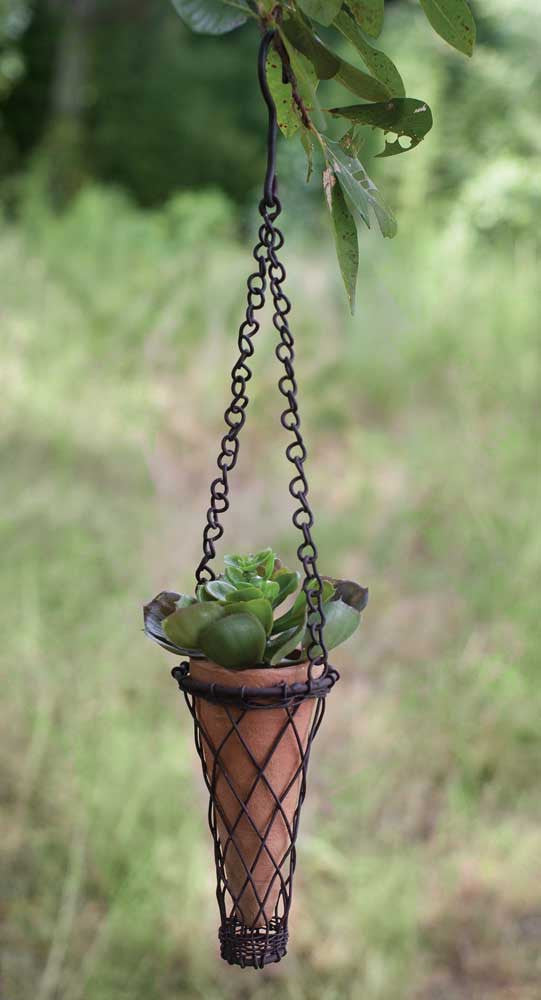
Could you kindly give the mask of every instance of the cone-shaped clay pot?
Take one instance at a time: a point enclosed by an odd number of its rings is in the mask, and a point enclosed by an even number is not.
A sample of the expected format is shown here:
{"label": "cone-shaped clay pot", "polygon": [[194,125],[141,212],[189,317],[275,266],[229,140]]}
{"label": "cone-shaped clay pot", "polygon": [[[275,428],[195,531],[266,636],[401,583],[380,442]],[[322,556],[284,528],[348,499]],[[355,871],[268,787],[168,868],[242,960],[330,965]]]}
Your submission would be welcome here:
{"label": "cone-shaped clay pot", "polygon": [[[306,749],[315,703],[314,699],[304,699],[294,711],[295,728],[289,723],[286,708],[243,710],[235,706],[224,707],[195,697],[195,711],[202,730],[202,746],[209,779],[214,787],[217,827],[223,855],[228,886],[235,905],[234,913],[249,928],[264,926],[274,916],[283,913],[283,903],[279,898],[289,870],[291,837],[302,779],[301,761]],[[308,664],[278,668],[258,668],[232,671],[206,660],[191,660],[190,675],[197,680],[232,687],[270,687],[284,682],[289,685],[307,681]],[[265,781],[259,774],[258,767],[264,768]],[[232,718],[237,723],[238,733],[232,723]],[[274,794],[281,803],[278,809]]]}

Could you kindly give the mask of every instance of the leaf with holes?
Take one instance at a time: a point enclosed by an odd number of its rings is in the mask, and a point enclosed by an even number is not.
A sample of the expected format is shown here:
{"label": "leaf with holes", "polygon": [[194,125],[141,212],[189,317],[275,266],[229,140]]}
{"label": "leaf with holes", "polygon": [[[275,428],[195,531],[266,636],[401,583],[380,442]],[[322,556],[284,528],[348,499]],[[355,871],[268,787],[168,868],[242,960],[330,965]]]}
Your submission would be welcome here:
{"label": "leaf with holes", "polygon": [[241,0],[231,5],[220,0],[172,0],[173,5],[185,24],[197,33],[216,35],[224,34],[231,31],[245,23],[250,13],[250,8]]}
{"label": "leaf with holes", "polygon": [[384,17],[384,0],[348,0],[347,6],[353,17],[359,26],[361,28],[372,37],[378,37],[382,29]]}
{"label": "leaf with holes", "polygon": [[340,9],[342,4],[342,0],[299,0],[299,7],[312,19],[325,26],[329,26],[332,22]]}
{"label": "leaf with holes", "polygon": [[329,167],[324,171],[323,180],[326,197],[332,221],[334,238],[339,266],[348,298],[352,315],[354,314],[356,289],[359,261],[358,238],[355,220],[349,208],[343,191],[334,171]]}
{"label": "leaf with holes", "polygon": [[365,104],[331,109],[330,113],[335,117],[343,117],[354,123],[380,128],[385,132],[395,133],[398,137],[407,135],[411,140],[411,145],[406,148],[401,146],[398,138],[392,143],[386,142],[384,151],[377,155],[381,157],[406,152],[419,144],[431,128],[433,123],[432,115],[430,109],[426,103],[414,98],[394,98],[387,102],[376,104]]}
{"label": "leaf with holes", "polygon": [[405,96],[405,90],[403,82],[398,70],[390,58],[383,52],[372,46],[366,39],[363,33],[347,11],[342,9],[334,21],[334,25],[355,47],[369,70],[387,89],[391,96]]}
{"label": "leaf with holes", "polygon": [[392,213],[385,203],[378,189],[366,172],[363,166],[357,158],[349,156],[339,143],[326,139],[327,154],[334,172],[337,176],[351,211],[362,219],[370,229],[370,211],[374,211],[382,236],[391,238],[395,236],[397,231],[396,221]]}
{"label": "leaf with holes", "polygon": [[292,137],[298,130],[301,124],[301,120],[293,98],[292,88],[289,83],[283,83],[282,74],[282,63],[277,52],[272,48],[267,57],[266,68],[267,80],[272,97],[276,107],[278,124],[281,131],[286,138]]}
{"label": "leaf with holes", "polygon": [[468,56],[472,55],[476,38],[476,26],[471,10],[466,0],[420,0],[421,5],[430,23],[436,32],[453,47]]}

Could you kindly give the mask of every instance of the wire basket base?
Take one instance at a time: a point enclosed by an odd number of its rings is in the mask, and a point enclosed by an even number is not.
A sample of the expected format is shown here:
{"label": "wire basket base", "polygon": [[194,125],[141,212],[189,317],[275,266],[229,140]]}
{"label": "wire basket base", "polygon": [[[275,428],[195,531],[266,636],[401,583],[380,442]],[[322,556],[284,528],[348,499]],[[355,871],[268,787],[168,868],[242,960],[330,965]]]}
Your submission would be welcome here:
{"label": "wire basket base", "polygon": [[269,923],[268,929],[264,927],[248,928],[234,916],[225,920],[219,930],[219,934],[221,957],[230,964],[245,967],[262,968],[267,965],[279,962],[286,955],[288,938],[287,922],[279,918],[273,918]]}

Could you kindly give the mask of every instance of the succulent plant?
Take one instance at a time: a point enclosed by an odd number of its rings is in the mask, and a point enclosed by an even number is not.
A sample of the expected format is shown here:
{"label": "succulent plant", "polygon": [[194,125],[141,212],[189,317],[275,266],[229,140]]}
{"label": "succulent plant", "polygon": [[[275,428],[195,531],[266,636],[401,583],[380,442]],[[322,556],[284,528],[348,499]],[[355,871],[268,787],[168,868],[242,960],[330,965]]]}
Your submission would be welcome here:
{"label": "succulent plant", "polygon": [[[300,573],[288,569],[277,559],[271,548],[249,555],[227,555],[224,560],[224,573],[214,580],[199,584],[194,597],[172,592],[162,592],[144,607],[144,629],[147,636],[173,653],[208,659],[229,669],[236,670],[252,666],[277,667],[305,661],[310,640],[307,624],[308,608],[305,590],[299,587]],[[367,604],[368,590],[353,582],[324,577],[322,597],[325,618],[324,635],[326,647],[330,650],[350,637],[359,625],[361,612]],[[277,617],[274,612],[288,598],[296,595],[289,608]]]}

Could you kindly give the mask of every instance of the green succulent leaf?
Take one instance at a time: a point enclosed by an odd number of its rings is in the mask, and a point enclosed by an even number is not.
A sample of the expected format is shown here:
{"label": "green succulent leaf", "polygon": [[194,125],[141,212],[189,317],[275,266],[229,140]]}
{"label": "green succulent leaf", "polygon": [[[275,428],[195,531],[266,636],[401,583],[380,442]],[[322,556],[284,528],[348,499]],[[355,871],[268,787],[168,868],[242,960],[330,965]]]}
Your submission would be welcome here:
{"label": "green succulent leaf", "polygon": [[238,588],[234,588],[232,592],[228,594],[226,598],[225,597],[226,602],[245,602],[261,598],[262,596],[261,590],[256,586],[252,585],[245,585]]}
{"label": "green succulent leaf", "polygon": [[261,623],[254,615],[247,613],[239,613],[226,616],[210,624],[202,630],[199,636],[199,646],[207,658],[220,665],[229,669],[242,669],[260,664],[264,656],[266,641],[266,633]]}
{"label": "green succulent leaf", "polygon": [[202,630],[212,622],[216,621],[224,616],[224,608],[216,602],[194,604],[177,610],[163,621],[163,629],[168,639],[177,646],[191,650],[196,650],[200,648],[199,636]]}
{"label": "green succulent leaf", "polygon": [[234,585],[228,581],[221,578],[210,581],[203,585],[205,590],[205,594],[212,599],[220,601],[226,600],[229,595],[235,595],[237,591]]}
{"label": "green succulent leaf", "polygon": [[[325,617],[324,638],[327,650],[331,650],[345,641],[354,633],[360,622],[360,614],[357,610],[339,599],[326,603],[323,608]],[[310,634],[307,627],[304,635],[303,644],[305,648],[309,647],[311,641]],[[320,655],[321,651],[319,647],[316,647],[315,656]]]}
{"label": "green succulent leaf", "polygon": [[163,629],[163,620],[174,613],[177,607],[176,603],[182,596],[175,592],[164,592],[160,593],[144,606],[144,631],[148,638],[156,642],[170,652],[177,654],[180,648],[169,640]]}
{"label": "green succulent leaf", "polygon": [[280,590],[279,582],[272,580],[262,580],[259,586],[261,593],[272,605],[279,596]]}
{"label": "green succulent leaf", "polygon": [[271,632],[273,621],[273,611],[270,602],[261,597],[257,599],[227,603],[224,606],[225,615],[244,613],[248,613],[254,615],[260,622],[263,626],[267,636]]}
{"label": "green succulent leaf", "polygon": [[342,4],[343,0],[298,0],[299,7],[311,18],[324,26],[328,26],[332,23]]}
{"label": "green succulent leaf", "polygon": [[250,8],[241,0],[237,0],[231,5],[223,0],[172,0],[173,5],[184,23],[196,33],[215,35],[220,35],[231,31],[245,23],[250,13]]}
{"label": "green succulent leaf", "polygon": [[296,571],[290,571],[285,568],[281,568],[273,574],[273,582],[278,583],[278,592],[276,596],[272,601],[273,607],[278,607],[285,599],[296,591],[299,583],[299,573]]}
{"label": "green succulent leaf", "polygon": [[367,606],[369,592],[367,588],[363,587],[354,581],[338,579],[334,579],[329,577],[325,577],[324,581],[331,583],[333,587],[335,598],[342,601],[360,612]]}
{"label": "green succulent leaf", "polygon": [[268,641],[265,650],[265,662],[269,663],[271,666],[275,666],[288,656],[301,642],[304,632],[305,627],[304,622],[299,626],[293,627]]}
{"label": "green succulent leaf", "polygon": [[284,43],[289,42],[297,51],[310,60],[314,68],[318,80],[325,80],[335,77],[340,68],[341,59],[325,46],[300,17],[293,15],[284,19],[281,32]]}
{"label": "green succulent leaf", "polygon": [[366,39],[363,33],[349,13],[343,8],[334,20],[334,26],[354,45],[370,72],[384,85],[391,96],[405,96],[405,90],[402,78],[398,70],[390,58],[383,52],[372,46]]}
{"label": "green succulent leaf", "polygon": [[384,103],[364,104],[332,109],[330,113],[335,117],[345,118],[356,124],[360,124],[379,128],[386,132],[396,133],[397,137],[406,136],[410,138],[411,142],[410,146],[406,148],[401,146],[398,138],[392,143],[386,142],[384,151],[377,155],[381,157],[405,152],[419,144],[431,128],[433,123],[431,111],[426,103],[414,98],[394,98]]}
{"label": "green succulent leaf", "polygon": [[176,601],[175,604],[176,609],[180,609],[192,605],[196,603],[196,599],[190,595],[181,594]]}
{"label": "green succulent leaf", "polygon": [[469,57],[473,54],[476,37],[476,26],[471,10],[466,0],[420,0],[421,5],[430,23],[436,32],[453,47]]}
{"label": "green succulent leaf", "polygon": [[[272,632],[273,635],[298,626],[305,621],[307,603],[305,591],[301,590],[291,608],[281,616],[274,621]],[[335,592],[334,582],[329,579],[323,579],[322,598],[323,603],[332,599]]]}
{"label": "green succulent leaf", "polygon": [[266,580],[270,579],[273,574],[276,559],[275,554],[270,547],[259,554],[257,570],[259,575],[264,577]]}
{"label": "green succulent leaf", "polygon": [[376,186],[366,172],[359,160],[346,154],[340,144],[327,139],[327,150],[330,163],[345,196],[350,210],[364,221],[370,229],[370,211],[374,212],[383,236],[392,238],[397,232],[396,221],[392,213],[386,205]]}
{"label": "green succulent leaf", "polygon": [[354,314],[357,277],[359,264],[359,255],[357,229],[354,217],[348,206],[344,193],[333,169],[328,167],[323,174],[326,197],[331,217],[338,261],[350,307],[352,315]]}
{"label": "green succulent leaf", "polygon": [[358,25],[363,30],[372,37],[378,37],[383,26],[384,16],[384,0],[348,0],[347,7]]}

